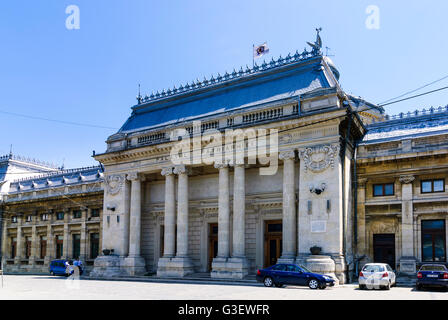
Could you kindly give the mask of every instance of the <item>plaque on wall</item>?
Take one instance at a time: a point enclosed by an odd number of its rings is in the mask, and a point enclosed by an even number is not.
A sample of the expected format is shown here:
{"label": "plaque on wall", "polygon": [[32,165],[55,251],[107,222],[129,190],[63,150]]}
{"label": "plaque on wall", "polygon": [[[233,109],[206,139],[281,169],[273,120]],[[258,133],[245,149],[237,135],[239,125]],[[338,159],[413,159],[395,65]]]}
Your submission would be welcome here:
{"label": "plaque on wall", "polygon": [[326,231],[326,221],[311,221],[311,232],[314,233],[325,233]]}

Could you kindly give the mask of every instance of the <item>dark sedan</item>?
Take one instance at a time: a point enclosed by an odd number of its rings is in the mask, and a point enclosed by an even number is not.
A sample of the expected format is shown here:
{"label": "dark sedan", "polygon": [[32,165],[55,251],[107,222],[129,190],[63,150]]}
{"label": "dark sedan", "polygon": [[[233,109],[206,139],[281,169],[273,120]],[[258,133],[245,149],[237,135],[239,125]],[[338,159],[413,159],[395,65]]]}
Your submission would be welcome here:
{"label": "dark sedan", "polygon": [[427,264],[421,267],[417,274],[416,290],[419,290],[425,287],[440,287],[448,289],[448,271],[445,265]]}
{"label": "dark sedan", "polygon": [[256,277],[258,282],[263,282],[266,287],[273,287],[271,286],[281,287],[284,285],[290,285],[307,286],[312,289],[324,289],[328,286],[334,286],[335,282],[332,277],[320,274],[314,273],[305,268],[305,267],[292,264],[276,264],[276,265],[263,269],[257,270],[257,275]]}

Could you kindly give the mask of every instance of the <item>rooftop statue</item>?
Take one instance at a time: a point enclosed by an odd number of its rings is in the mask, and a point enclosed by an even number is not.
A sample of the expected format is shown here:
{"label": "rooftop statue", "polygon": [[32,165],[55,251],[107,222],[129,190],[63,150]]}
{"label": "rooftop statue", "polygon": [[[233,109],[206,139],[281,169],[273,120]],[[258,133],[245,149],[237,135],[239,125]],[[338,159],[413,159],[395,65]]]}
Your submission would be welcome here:
{"label": "rooftop statue", "polygon": [[316,28],[317,34],[315,43],[308,42],[306,43],[312,47],[312,54],[315,55],[321,55],[322,42],[321,38],[319,34],[322,30],[322,28]]}

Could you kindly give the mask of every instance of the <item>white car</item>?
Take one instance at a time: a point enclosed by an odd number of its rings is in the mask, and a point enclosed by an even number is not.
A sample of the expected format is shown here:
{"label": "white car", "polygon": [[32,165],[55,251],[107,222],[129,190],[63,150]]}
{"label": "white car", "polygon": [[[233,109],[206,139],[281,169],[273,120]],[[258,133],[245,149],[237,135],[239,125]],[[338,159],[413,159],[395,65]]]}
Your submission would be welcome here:
{"label": "white car", "polygon": [[388,290],[392,287],[396,285],[396,276],[394,272],[391,267],[387,264],[383,263],[367,263],[362,269],[359,275],[359,279],[358,280],[360,289],[384,289]]}

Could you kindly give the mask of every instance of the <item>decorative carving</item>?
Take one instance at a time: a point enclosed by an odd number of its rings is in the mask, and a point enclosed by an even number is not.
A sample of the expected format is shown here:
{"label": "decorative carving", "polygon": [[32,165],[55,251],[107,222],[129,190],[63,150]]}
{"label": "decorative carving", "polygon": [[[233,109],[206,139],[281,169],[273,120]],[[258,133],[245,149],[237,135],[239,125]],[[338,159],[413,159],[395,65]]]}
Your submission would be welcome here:
{"label": "decorative carving", "polygon": [[359,178],[357,184],[358,182],[358,188],[365,188],[366,184],[368,180],[367,178]]}
{"label": "decorative carving", "polygon": [[173,170],[175,169],[172,167],[165,167],[167,168],[163,168],[161,172],[161,175],[164,176],[168,176],[174,174]]}
{"label": "decorative carving", "polygon": [[119,193],[123,185],[125,180],[123,175],[109,175],[111,176],[107,176],[105,180],[106,184],[106,190],[108,194],[113,195]]}
{"label": "decorative carving", "polygon": [[284,161],[287,160],[295,160],[295,154],[294,150],[292,150],[290,151],[280,152],[279,155],[279,159]]}
{"label": "decorative carving", "polygon": [[334,160],[340,150],[340,146],[337,144],[330,145],[313,147],[306,148],[299,151],[299,156],[301,160],[303,160],[305,171],[309,170],[313,172],[321,172],[325,170],[329,167],[334,168]]}
{"label": "decorative carving", "polygon": [[406,175],[404,176],[400,176],[399,181],[403,184],[407,184],[412,183],[415,179],[415,177],[411,175]]}
{"label": "decorative carving", "polygon": [[191,170],[190,168],[185,166],[186,165],[177,165],[179,166],[175,166],[173,170],[173,173],[178,175],[183,174],[189,175],[191,174]]}
{"label": "decorative carving", "polygon": [[127,180],[132,181],[138,180],[143,181],[145,180],[145,177],[141,174],[140,174],[137,172],[130,172],[132,173],[127,174]]}

